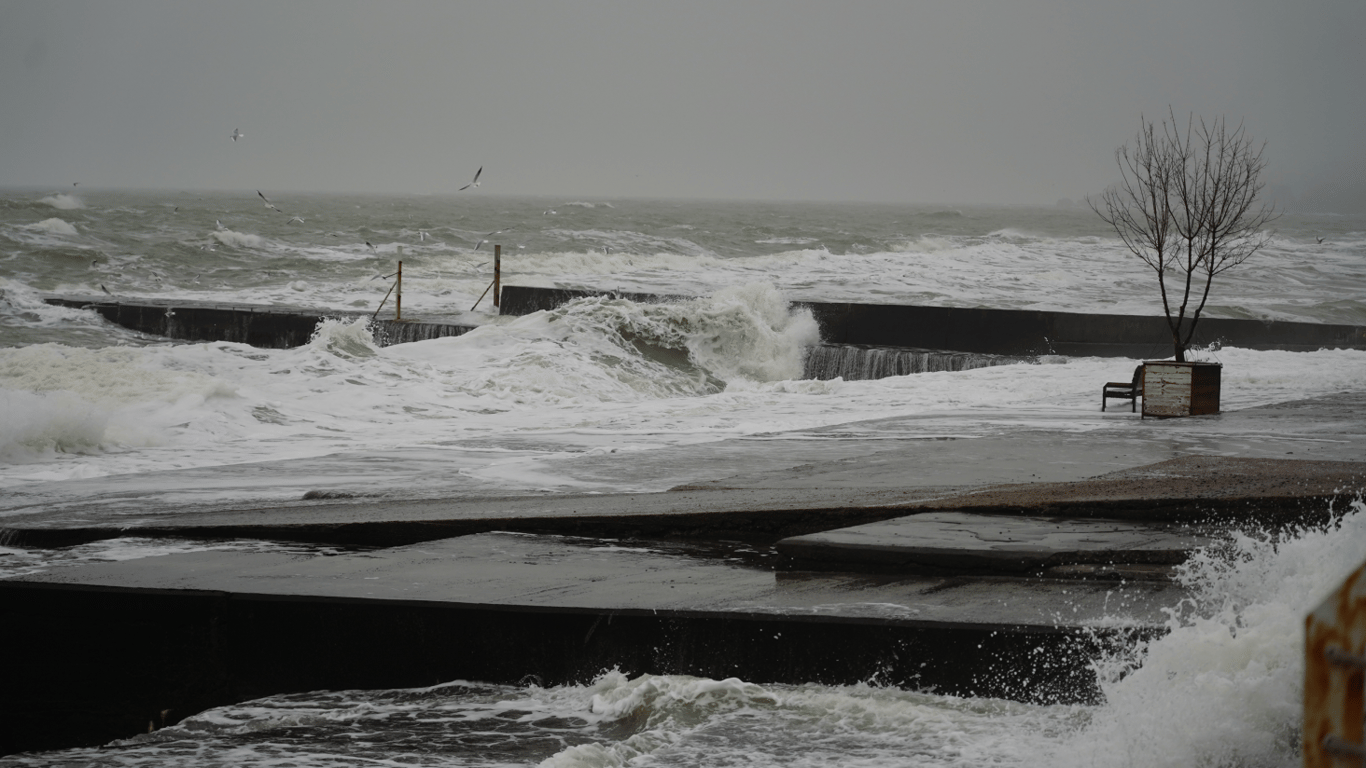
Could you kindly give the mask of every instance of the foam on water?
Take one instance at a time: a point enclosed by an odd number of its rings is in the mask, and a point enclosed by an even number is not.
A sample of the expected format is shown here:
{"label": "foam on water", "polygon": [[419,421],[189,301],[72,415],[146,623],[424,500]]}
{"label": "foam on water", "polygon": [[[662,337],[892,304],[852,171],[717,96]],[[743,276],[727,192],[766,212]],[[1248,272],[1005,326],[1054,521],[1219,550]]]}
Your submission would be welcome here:
{"label": "foam on water", "polygon": [[59,218],[54,217],[42,221],[32,225],[27,225],[32,229],[39,230],[61,235],[76,235],[77,231],[75,227],[69,223]]}
{"label": "foam on water", "polygon": [[61,210],[74,210],[84,208],[85,206],[82,200],[78,197],[74,195],[62,193],[57,193],[41,198],[38,202],[42,203]]}
{"label": "foam on water", "polygon": [[[778,434],[875,419],[915,417],[919,436],[994,434],[1003,424],[1089,431],[1109,422],[1096,409],[1096,384],[1132,370],[1135,360],[1047,358],[1038,364],[912,375],[869,381],[801,382],[803,351],[816,340],[815,324],[805,312],[790,312],[785,297],[770,286],[751,284],[720,291],[709,298],[653,304],[597,297],[521,318],[502,318],[462,336],[377,348],[364,321],[327,321],[308,345],[292,350],[255,349],[232,343],[132,345],[86,348],[47,343],[0,349],[0,391],[7,400],[0,487],[70,479],[331,455],[340,477],[355,469],[345,457],[418,449],[447,453],[470,448],[519,452],[520,462],[461,466],[464,479],[494,478],[506,488],[584,487],[535,458],[607,448],[642,450],[756,434]],[[1366,379],[1366,351],[1264,352],[1226,348],[1206,354],[1225,363],[1222,401],[1229,410],[1343,391]],[[640,479],[592,490],[664,490],[673,478],[659,477],[654,486]],[[14,294],[20,315],[44,305],[22,292]]]}

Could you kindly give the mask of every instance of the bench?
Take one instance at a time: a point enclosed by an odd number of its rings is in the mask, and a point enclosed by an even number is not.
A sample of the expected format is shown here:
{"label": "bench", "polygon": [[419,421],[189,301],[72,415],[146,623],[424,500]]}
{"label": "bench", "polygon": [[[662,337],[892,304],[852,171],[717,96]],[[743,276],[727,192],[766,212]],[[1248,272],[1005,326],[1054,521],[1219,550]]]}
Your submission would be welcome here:
{"label": "bench", "polygon": [[1106,411],[1106,403],[1108,399],[1128,399],[1131,403],[1131,412],[1136,412],[1136,401],[1143,393],[1143,374],[1144,366],[1141,364],[1135,368],[1132,382],[1109,382],[1104,385],[1102,395],[1102,411]]}

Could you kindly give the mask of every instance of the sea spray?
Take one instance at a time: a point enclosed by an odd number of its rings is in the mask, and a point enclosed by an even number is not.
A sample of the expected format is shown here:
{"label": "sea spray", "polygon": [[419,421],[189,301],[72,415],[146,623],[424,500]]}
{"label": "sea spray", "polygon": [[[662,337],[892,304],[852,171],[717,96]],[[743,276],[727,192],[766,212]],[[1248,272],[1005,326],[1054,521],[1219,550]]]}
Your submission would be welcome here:
{"label": "sea spray", "polygon": [[77,229],[71,224],[59,218],[50,218],[28,226],[32,229],[47,232],[54,234],[74,236],[78,234]]}
{"label": "sea spray", "polygon": [[207,399],[234,395],[232,385],[196,371],[178,369],[174,358],[164,367],[165,357],[146,349],[123,347],[89,349],[51,344],[40,344],[17,348],[0,348],[0,453],[12,461],[26,461],[56,453],[77,453],[160,445],[167,441],[166,427],[201,408]]}
{"label": "sea spray", "polygon": [[1305,614],[1366,557],[1366,508],[1359,496],[1329,525],[1281,534],[1235,532],[1226,542],[1195,553],[1180,569],[1178,578],[1191,596],[1171,609],[1166,634],[1100,664],[1104,704],[1095,711],[1089,725],[1064,744],[1051,764],[1065,766],[1133,766],[1157,768],[1198,765],[1216,767],[1299,766],[1299,730],[1302,717],[1303,623]]}
{"label": "sea spray", "polygon": [[31,393],[0,388],[0,461],[15,462],[37,459],[57,453],[70,453],[96,450],[105,443],[109,414],[94,404],[70,392]]}
{"label": "sea spray", "polygon": [[38,202],[60,210],[72,210],[81,209],[86,207],[83,201],[78,197],[74,195],[62,193],[58,193],[41,198]]}

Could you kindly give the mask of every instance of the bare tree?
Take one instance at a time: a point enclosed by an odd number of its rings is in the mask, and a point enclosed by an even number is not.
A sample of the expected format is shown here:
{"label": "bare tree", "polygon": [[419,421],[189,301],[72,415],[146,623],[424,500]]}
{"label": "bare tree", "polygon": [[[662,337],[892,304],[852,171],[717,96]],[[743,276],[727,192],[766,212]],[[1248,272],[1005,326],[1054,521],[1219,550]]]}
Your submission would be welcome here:
{"label": "bare tree", "polygon": [[1115,151],[1122,179],[1088,204],[1104,221],[1112,226],[1125,246],[1155,271],[1177,362],[1184,360],[1216,276],[1241,264],[1267,244],[1270,235],[1263,229],[1278,216],[1271,205],[1256,207],[1256,197],[1265,185],[1260,176],[1265,167],[1264,143],[1256,146],[1240,124],[1230,131],[1222,117],[1210,122],[1189,118],[1184,133],[1173,114],[1158,127],[1143,118],[1131,152],[1127,144]]}

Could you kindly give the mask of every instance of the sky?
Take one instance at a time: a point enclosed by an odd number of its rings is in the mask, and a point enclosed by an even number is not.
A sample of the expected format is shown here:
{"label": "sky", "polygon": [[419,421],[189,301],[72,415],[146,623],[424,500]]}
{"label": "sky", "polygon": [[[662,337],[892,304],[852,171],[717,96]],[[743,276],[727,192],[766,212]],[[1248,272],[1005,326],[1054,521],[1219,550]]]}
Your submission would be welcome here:
{"label": "sky", "polygon": [[1297,196],[1366,186],[1366,45],[1366,3],[1361,0],[924,0],[890,2],[783,0],[417,2],[132,0],[0,0],[0,187],[207,189],[435,194],[453,193],[484,168],[476,194],[988,204],[1046,204],[1096,193],[1118,177],[1113,152],[1136,134],[1141,117],[1224,116],[1267,144],[1268,184]]}

